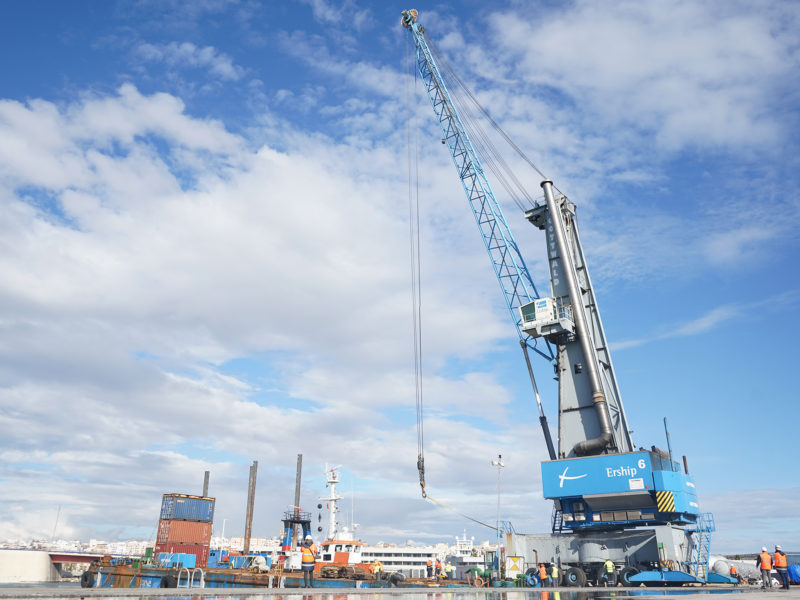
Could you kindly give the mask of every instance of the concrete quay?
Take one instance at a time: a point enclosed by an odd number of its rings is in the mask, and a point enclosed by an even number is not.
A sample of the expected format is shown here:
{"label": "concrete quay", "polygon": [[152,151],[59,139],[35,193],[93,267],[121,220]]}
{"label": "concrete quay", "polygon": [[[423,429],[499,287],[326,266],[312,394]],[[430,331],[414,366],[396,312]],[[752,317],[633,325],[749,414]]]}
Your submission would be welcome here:
{"label": "concrete quay", "polygon": [[46,587],[0,588],[0,598],[38,599],[78,598],[85,600],[92,598],[157,598],[161,597],[194,599],[209,598],[291,597],[306,600],[344,600],[361,596],[407,596],[414,599],[453,600],[617,600],[628,597],[640,599],[674,597],[695,600],[719,600],[721,595],[731,595],[737,600],[800,600],[800,586],[793,586],[789,591],[776,589],[766,591],[754,586],[734,588],[727,586],[696,586],[698,587],[648,588],[513,588],[440,588],[336,589],[316,588],[312,590],[298,589],[240,588],[183,588],[161,589],[136,588],[132,589],[100,588],[60,588]]}

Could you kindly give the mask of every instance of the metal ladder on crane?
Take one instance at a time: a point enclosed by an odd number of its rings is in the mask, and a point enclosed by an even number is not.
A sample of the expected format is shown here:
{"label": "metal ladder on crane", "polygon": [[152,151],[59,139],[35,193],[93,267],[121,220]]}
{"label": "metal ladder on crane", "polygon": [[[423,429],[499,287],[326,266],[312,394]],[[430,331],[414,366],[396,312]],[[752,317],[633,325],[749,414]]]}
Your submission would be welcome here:
{"label": "metal ladder on crane", "polygon": [[711,532],[715,531],[715,521],[712,513],[703,513],[698,516],[697,524],[695,528],[688,530],[694,534],[692,537],[693,543],[690,552],[689,569],[691,574],[700,579],[706,580],[708,575],[708,568],[710,552]]}
{"label": "metal ladder on crane", "polygon": [[552,515],[551,520],[552,529],[552,533],[561,533],[563,529],[563,513],[554,503]]}

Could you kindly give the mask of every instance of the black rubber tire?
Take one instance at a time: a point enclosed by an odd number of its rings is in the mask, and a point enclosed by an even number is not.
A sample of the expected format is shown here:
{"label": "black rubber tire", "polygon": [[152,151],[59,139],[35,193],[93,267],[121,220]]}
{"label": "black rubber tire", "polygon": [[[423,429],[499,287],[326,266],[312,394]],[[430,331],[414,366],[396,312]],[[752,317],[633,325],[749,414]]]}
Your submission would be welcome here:
{"label": "black rubber tire", "polygon": [[567,569],[563,576],[566,586],[571,587],[585,587],[587,579],[586,575],[582,569],[575,567]]}
{"label": "black rubber tire", "polygon": [[175,577],[171,575],[166,575],[161,578],[160,585],[161,588],[177,588],[177,581]]}
{"label": "black rubber tire", "polygon": [[86,571],[81,575],[80,584],[82,588],[90,588],[94,586],[95,582],[95,577],[93,573],[89,571]]}
{"label": "black rubber tire", "polygon": [[594,572],[594,576],[593,578],[596,583],[597,587],[603,587],[606,580],[604,577],[605,571],[602,565],[595,568]]}
{"label": "black rubber tire", "polygon": [[630,587],[636,585],[630,581],[630,577],[639,573],[640,571],[636,567],[628,566],[622,569],[619,574],[618,577],[619,582],[625,587]]}

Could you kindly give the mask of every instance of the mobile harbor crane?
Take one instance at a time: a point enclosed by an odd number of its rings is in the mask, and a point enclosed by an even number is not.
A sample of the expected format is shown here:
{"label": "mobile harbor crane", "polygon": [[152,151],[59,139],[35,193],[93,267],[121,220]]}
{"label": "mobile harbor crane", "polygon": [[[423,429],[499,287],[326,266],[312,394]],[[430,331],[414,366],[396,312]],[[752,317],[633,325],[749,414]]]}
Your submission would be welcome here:
{"label": "mobile harbor crane", "polygon": [[[545,234],[550,273],[550,296],[540,297],[486,176],[482,164],[438,66],[416,10],[403,11],[401,22],[413,39],[417,69],[442,130],[442,142],[449,149],[520,338],[539,411],[539,415],[550,459],[541,464],[543,496],[554,501],[551,533],[535,534],[506,533],[505,544],[507,557],[521,557],[528,567],[546,561],[560,566],[566,585],[580,586],[599,577],[601,565],[609,558],[620,568],[620,578],[623,584],[676,584],[728,579],[708,572],[711,531],[715,530],[712,515],[700,512],[693,480],[668,453],[653,446],[651,450],[634,448],[577,226],[576,206],[547,179],[541,182],[544,199],[525,212],[525,218]],[[553,363],[558,381],[558,451],[553,446],[529,359],[529,348]]]}

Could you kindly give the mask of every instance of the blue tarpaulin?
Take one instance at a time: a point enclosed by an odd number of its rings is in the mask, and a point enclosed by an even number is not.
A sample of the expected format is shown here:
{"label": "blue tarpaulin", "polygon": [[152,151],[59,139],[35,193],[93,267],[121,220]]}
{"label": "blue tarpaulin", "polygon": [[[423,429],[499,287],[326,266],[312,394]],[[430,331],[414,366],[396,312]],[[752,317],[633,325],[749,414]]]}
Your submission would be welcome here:
{"label": "blue tarpaulin", "polygon": [[791,582],[796,584],[800,584],[800,565],[796,564],[788,565],[788,572]]}

